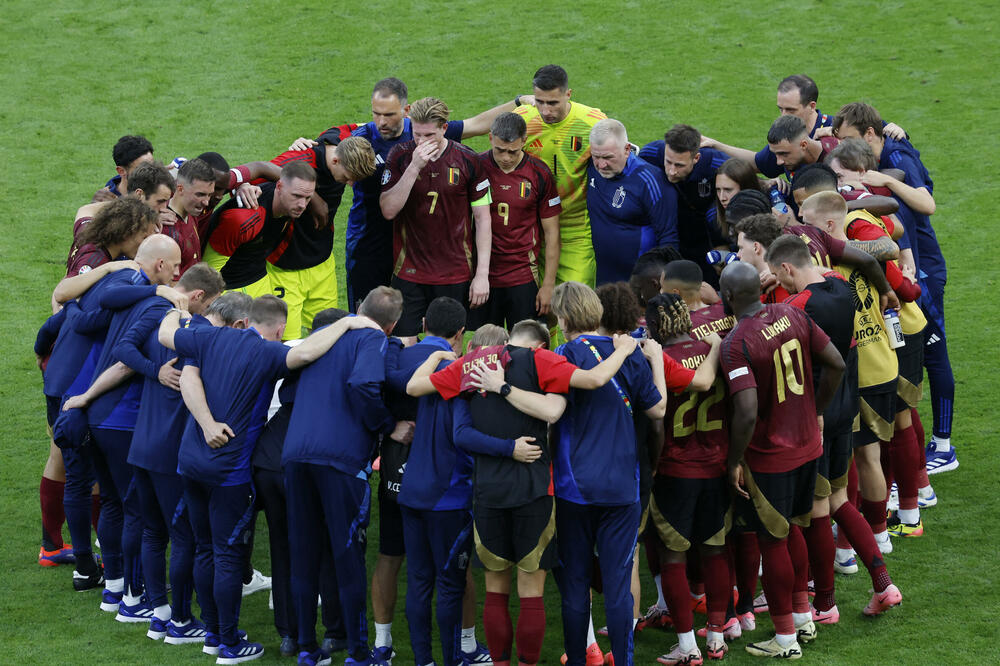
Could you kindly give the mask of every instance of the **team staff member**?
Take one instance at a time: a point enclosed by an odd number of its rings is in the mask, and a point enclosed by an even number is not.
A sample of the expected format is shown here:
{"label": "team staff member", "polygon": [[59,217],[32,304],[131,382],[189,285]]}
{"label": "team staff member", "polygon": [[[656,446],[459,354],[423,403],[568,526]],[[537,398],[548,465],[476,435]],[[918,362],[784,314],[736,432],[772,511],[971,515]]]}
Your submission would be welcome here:
{"label": "team staff member", "polygon": [[[369,472],[378,433],[393,434],[396,424],[381,398],[385,375],[386,335],[392,332],[402,310],[402,296],[398,291],[381,286],[368,294],[359,311],[364,317],[348,317],[312,335],[292,350],[291,354],[317,340],[325,346],[316,363],[300,374],[282,456],[286,489],[293,597],[298,618],[298,643],[300,660],[320,661],[326,657],[317,647],[315,631],[319,572],[322,551],[315,547],[317,528],[329,539],[333,560],[333,569],[346,631],[348,663],[367,663],[369,658],[366,601],[365,530],[368,524],[370,501]],[[332,348],[326,346],[350,328],[365,328],[348,334]]]}
{"label": "team staff member", "polygon": [[569,100],[572,94],[566,71],[558,65],[546,65],[536,71],[533,78],[534,105],[518,105],[514,112],[523,116],[527,125],[526,151],[541,160],[551,169],[563,207],[560,222],[561,251],[556,276],[556,282],[575,280],[593,287],[596,276],[596,267],[586,200],[587,171],[590,155],[590,130],[599,121],[607,117],[601,110]]}
{"label": "team staff member", "polygon": [[[758,270],[741,261],[726,266],[720,280],[723,299],[738,321],[723,343],[721,358],[733,404],[728,459],[729,480],[737,496],[737,525],[757,531],[763,566],[763,583],[776,633],[775,639],[746,645],[747,651],[756,656],[796,658],[802,656],[797,637],[809,642],[816,634],[807,600],[808,556],[799,526],[808,526],[816,477],[817,458],[823,453],[817,418],[828,405],[844,371],[844,362],[826,335],[800,310],[784,304],[762,306]],[[815,395],[812,378],[813,360],[823,364]]]}
{"label": "team staff member", "polygon": [[153,161],[153,145],[142,135],[125,135],[118,140],[113,148],[112,155],[116,168],[117,175],[108,180],[105,187],[95,192],[92,202],[110,201],[123,195],[121,194],[128,191],[128,179],[132,171],[140,164]]}
{"label": "team staff member", "polygon": [[604,119],[595,124],[590,133],[591,160],[588,166],[587,207],[590,218],[593,247],[597,269],[596,280],[598,285],[609,282],[628,281],[637,258],[653,247],[669,246],[676,247],[678,243],[676,190],[670,187],[661,171],[632,154],[624,125],[615,119]]}
{"label": "team staff member", "polygon": [[729,159],[725,153],[709,148],[701,148],[701,133],[691,125],[679,124],[666,131],[664,139],[646,144],[639,152],[638,156],[658,168],[662,168],[668,181],[677,194],[678,246],[684,258],[696,262],[702,269],[705,281],[717,287],[718,273],[706,260],[706,253],[715,248],[728,250],[728,242],[722,234],[717,218],[716,173],[720,166]]}
{"label": "team staff member", "polygon": [[289,314],[285,338],[300,338],[307,323],[320,311],[337,306],[336,262],[333,253],[334,230],[333,223],[346,183],[359,181],[371,175],[375,168],[375,155],[366,139],[348,136],[342,139],[332,135],[325,138],[314,146],[302,151],[287,151],[273,160],[275,164],[284,165],[294,161],[304,161],[316,170],[316,184],[315,195],[321,199],[327,210],[325,224],[303,218],[293,222],[278,248],[268,259],[267,270],[273,292],[287,302]]}
{"label": "team staff member", "polygon": [[388,157],[380,203],[383,216],[393,221],[395,261],[393,283],[404,295],[404,310],[396,331],[400,337],[413,338],[420,332],[420,322],[430,301],[439,296],[449,296],[470,307],[479,307],[488,300],[491,244],[490,184],[475,153],[458,143],[445,138],[449,112],[447,104],[434,98],[423,98],[413,104],[410,112],[414,140],[396,146]]}
{"label": "team staff member", "polygon": [[549,168],[540,160],[524,152],[527,132],[525,121],[515,113],[503,113],[492,124],[489,139],[492,148],[478,156],[491,185],[492,249],[490,263],[490,298],[482,308],[472,313],[476,323],[469,328],[478,328],[478,322],[512,326],[517,322],[548,313],[556,277],[554,271],[547,271],[539,286],[539,260],[544,245],[545,265],[558,266],[560,252],[559,221],[561,201]]}

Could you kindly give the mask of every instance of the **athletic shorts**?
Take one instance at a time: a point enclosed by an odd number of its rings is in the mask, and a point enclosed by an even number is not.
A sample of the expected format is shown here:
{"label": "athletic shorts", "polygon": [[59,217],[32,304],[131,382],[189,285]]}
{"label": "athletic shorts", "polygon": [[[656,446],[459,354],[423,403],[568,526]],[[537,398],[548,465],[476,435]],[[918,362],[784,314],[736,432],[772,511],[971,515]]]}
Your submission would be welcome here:
{"label": "athletic shorts", "polygon": [[447,285],[426,285],[408,281],[394,276],[391,283],[392,287],[399,290],[403,296],[403,312],[393,331],[394,335],[401,337],[417,336],[423,329],[423,318],[430,302],[439,297],[445,296],[455,299],[467,309],[469,305],[468,301],[470,282]]}
{"label": "athletic shorts", "polygon": [[897,350],[899,373],[897,388],[896,412],[898,412],[917,407],[922,398],[924,345],[924,331],[904,336],[905,345]]}
{"label": "athletic shorts", "polygon": [[860,388],[860,430],[854,434],[852,447],[856,448],[880,441],[887,442],[891,440],[894,428],[895,409],[898,380],[894,380],[877,386]]}
{"label": "athletic shorts", "polygon": [[322,310],[339,307],[335,257],[332,253],[328,259],[313,267],[295,270],[284,269],[268,263],[267,268],[273,294],[286,302],[288,310],[284,339],[297,339],[305,336],[312,327],[312,319]]}
{"label": "athletic shorts", "polygon": [[379,553],[387,556],[400,557],[405,555],[402,518],[400,507],[395,498],[380,485],[379,490]]}
{"label": "athletic shorts", "polygon": [[823,453],[817,461],[818,465],[815,492],[816,497],[825,498],[830,496],[833,491],[846,488],[849,468],[853,450],[852,446],[853,434],[849,428],[846,432],[834,433],[823,432]]}
{"label": "athletic shorts", "polygon": [[356,313],[358,307],[371,290],[379,286],[387,286],[391,284],[393,266],[390,243],[389,251],[385,256],[369,257],[348,257],[347,264],[347,282],[348,304],[349,309],[352,313]]}
{"label": "athletic shorts", "polygon": [[52,429],[59,414],[61,402],[60,398],[46,395],[45,397],[46,403],[46,408],[47,422],[50,438],[52,435]]}
{"label": "athletic shorts", "polygon": [[751,472],[744,462],[743,467],[744,481],[750,500],[737,496],[735,510],[736,524],[746,529],[761,533],[765,532],[778,539],[787,538],[790,523],[805,527],[809,526],[815,489],[818,461],[812,460],[792,470],[777,473]]}
{"label": "athletic shorts", "polygon": [[519,507],[507,508],[493,508],[476,505],[473,510],[475,549],[479,561],[488,571],[503,571],[514,566],[523,571],[550,570],[558,564],[558,552],[555,538],[555,505],[552,496],[543,496]]}
{"label": "athletic shorts", "polygon": [[235,291],[247,294],[253,298],[256,298],[266,294],[272,294],[271,280],[268,274],[256,281],[243,287],[227,290],[228,291]]}
{"label": "athletic shorts", "polygon": [[491,287],[489,300],[483,305],[470,310],[467,330],[475,330],[485,324],[494,324],[508,329],[518,322],[527,319],[537,319],[538,315],[535,305],[538,288],[534,281],[525,284],[509,287]]}
{"label": "athletic shorts", "polygon": [[560,235],[561,239],[560,260],[556,278],[557,283],[572,281],[577,281],[594,288],[596,279],[596,261],[591,236],[589,219],[584,224],[567,227],[561,226]]}
{"label": "athletic shorts", "polygon": [[705,544],[712,546],[723,546],[732,523],[732,504],[727,476],[706,479],[684,478],[668,476],[657,476],[654,480],[649,511],[652,523],[660,540],[670,551],[685,552],[693,545]]}

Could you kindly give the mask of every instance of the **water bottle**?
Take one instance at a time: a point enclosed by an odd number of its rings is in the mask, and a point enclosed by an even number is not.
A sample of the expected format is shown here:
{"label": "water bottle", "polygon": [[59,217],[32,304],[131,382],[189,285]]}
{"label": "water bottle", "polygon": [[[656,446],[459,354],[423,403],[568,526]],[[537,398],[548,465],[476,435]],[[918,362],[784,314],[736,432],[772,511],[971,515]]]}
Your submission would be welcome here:
{"label": "water bottle", "polygon": [[887,309],[884,313],[884,320],[889,342],[889,346],[893,349],[897,349],[905,345],[905,340],[898,314],[894,309]]}
{"label": "water bottle", "polygon": [[777,186],[772,186],[770,190],[770,199],[773,208],[782,214],[788,214],[790,210],[787,204],[784,196],[778,188]]}
{"label": "water bottle", "polygon": [[711,250],[706,255],[706,260],[709,265],[713,265],[724,266],[739,260],[738,254],[733,252],[729,252],[724,255],[719,250]]}

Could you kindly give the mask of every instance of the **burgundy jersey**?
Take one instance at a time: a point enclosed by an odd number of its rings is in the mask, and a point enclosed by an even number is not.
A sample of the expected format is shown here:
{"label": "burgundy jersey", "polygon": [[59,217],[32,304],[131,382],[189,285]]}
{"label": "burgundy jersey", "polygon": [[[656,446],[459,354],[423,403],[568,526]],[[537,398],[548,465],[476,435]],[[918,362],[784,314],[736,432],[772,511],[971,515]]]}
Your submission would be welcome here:
{"label": "burgundy jersey", "polygon": [[94,218],[90,216],[84,216],[79,218],[74,222],[73,231],[73,239],[70,250],[67,257],[67,268],[69,268],[72,263],[75,256],[79,253],[80,247],[79,237],[85,226]]}
{"label": "burgundy jersey", "polygon": [[815,227],[807,225],[791,225],[784,228],[784,233],[799,236],[806,244],[815,264],[826,269],[831,269],[836,264],[840,263],[846,246],[846,242],[835,238]]}
{"label": "burgundy jersey", "polygon": [[817,421],[812,373],[812,355],[824,349],[831,339],[802,310],[786,304],[765,305],[754,315],[741,318],[722,344],[721,362],[731,396],[745,389],[757,389],[758,410],[754,434],[743,458],[752,471],[771,473],[788,471],[818,457],[822,451],[822,443]]}
{"label": "burgundy jersey", "polygon": [[[490,184],[476,153],[455,141],[448,140],[446,148],[436,161],[428,163],[417,177],[406,203],[393,221],[394,275],[411,282],[430,285],[458,284],[472,280],[475,254],[475,235],[470,204],[489,194]],[[395,146],[388,156],[382,180],[383,192],[391,189],[399,180],[412,160],[412,154],[417,144],[412,140]]]}
{"label": "burgundy jersey", "polygon": [[201,241],[199,237],[197,219],[193,216],[189,215],[182,219],[173,209],[167,209],[172,214],[173,224],[162,224],[161,233],[175,239],[181,251],[181,263],[179,269],[181,276],[189,268],[201,260]]}
{"label": "burgundy jersey", "polygon": [[492,223],[492,246],[490,266],[490,283],[492,287],[511,287],[537,281],[542,229],[540,223],[542,219],[558,216],[561,212],[561,202],[551,171],[544,162],[526,153],[516,168],[510,173],[504,173],[494,160],[490,150],[479,155],[485,174],[489,179],[492,199],[490,207]]}
{"label": "burgundy jersey", "polygon": [[721,337],[725,337],[733,327],[736,322],[734,317],[725,313],[723,305],[721,301],[701,309],[690,312],[691,326],[690,335],[698,340],[702,340],[712,333],[716,333]]}
{"label": "burgundy jersey", "polygon": [[[698,393],[690,392],[674,393],[668,391],[666,413],[664,420],[665,440],[657,468],[658,474],[684,478],[714,478],[725,475],[727,470],[728,440],[726,388],[721,376],[708,391]],[[704,360],[711,349],[710,345],[703,341],[694,339],[665,346],[664,353],[691,371],[695,371]]]}
{"label": "burgundy jersey", "polygon": [[86,273],[95,268],[109,262],[113,259],[107,251],[102,247],[89,243],[87,243],[73,250],[67,261],[67,272],[66,277],[71,277]]}

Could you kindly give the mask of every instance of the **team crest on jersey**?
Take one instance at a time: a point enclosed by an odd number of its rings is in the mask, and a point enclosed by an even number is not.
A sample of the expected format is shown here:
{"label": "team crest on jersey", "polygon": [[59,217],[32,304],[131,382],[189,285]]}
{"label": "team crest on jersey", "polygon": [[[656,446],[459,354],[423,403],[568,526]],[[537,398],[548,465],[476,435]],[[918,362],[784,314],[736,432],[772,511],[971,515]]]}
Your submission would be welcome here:
{"label": "team crest on jersey", "polygon": [[389,182],[391,177],[391,174],[387,169],[383,171],[383,172],[381,180],[381,185],[385,185]]}
{"label": "team crest on jersey", "polygon": [[626,192],[624,186],[620,186],[615,192],[611,203],[613,208],[619,209],[623,206],[626,196]]}
{"label": "team crest on jersey", "polygon": [[702,179],[698,184],[698,193],[700,198],[706,198],[710,196],[712,187],[710,182],[706,179]]}
{"label": "team crest on jersey", "polygon": [[581,137],[573,136],[570,140],[570,149],[574,151],[578,151],[582,150],[583,144]]}
{"label": "team crest on jersey", "polygon": [[531,186],[530,182],[526,181],[522,181],[519,186],[519,196],[524,199],[529,198],[531,190]]}
{"label": "team crest on jersey", "polygon": [[452,167],[448,169],[448,183],[451,185],[456,185],[459,183],[460,175],[460,169]]}

